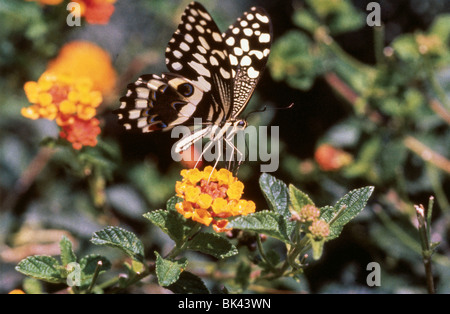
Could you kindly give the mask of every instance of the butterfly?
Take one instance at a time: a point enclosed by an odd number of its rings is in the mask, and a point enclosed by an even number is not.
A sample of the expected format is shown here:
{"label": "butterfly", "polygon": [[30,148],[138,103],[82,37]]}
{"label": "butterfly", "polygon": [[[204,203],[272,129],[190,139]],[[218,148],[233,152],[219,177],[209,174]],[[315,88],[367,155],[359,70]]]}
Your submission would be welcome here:
{"label": "butterfly", "polygon": [[210,139],[200,157],[213,144],[223,140],[237,150],[232,141],[234,135],[247,126],[246,120],[238,117],[247,105],[264,70],[270,51],[272,39],[272,27],[270,19],[263,8],[253,7],[242,15],[223,34],[207,11],[199,2],[192,2],[186,8],[181,18],[181,22],[169,42],[165,54],[166,65],[169,71],[160,75],[152,74],[141,75],[134,83],[128,85],[126,95],[120,98],[120,108],[115,111],[121,124],[128,130],[139,130],[144,133],[162,130],[166,131],[180,125],[193,126],[196,121],[201,120],[201,128],[182,138],[175,145],[175,152],[184,151],[197,141],[205,137]]}

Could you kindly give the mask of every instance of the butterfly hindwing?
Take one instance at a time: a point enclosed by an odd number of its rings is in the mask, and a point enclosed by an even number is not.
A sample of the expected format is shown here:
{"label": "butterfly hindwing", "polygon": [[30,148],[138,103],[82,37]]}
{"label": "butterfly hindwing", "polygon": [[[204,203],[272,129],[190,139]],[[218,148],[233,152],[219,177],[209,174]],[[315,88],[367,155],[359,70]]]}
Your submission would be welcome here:
{"label": "butterfly hindwing", "polygon": [[200,104],[205,101],[204,97],[204,91],[191,81],[181,76],[170,73],[163,73],[160,77],[153,74],[141,76],[136,82],[128,85],[128,90],[126,95],[120,99],[122,105],[115,112],[119,117],[119,121],[127,129],[139,129],[143,133],[161,130],[168,130],[177,125],[183,124],[190,120]]}

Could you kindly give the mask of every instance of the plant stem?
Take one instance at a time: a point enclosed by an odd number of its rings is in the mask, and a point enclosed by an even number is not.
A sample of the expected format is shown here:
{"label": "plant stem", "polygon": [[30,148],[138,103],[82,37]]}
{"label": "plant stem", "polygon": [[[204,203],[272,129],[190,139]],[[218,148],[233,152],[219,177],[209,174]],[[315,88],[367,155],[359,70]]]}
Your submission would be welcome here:
{"label": "plant stem", "polygon": [[374,33],[374,45],[375,55],[376,61],[378,65],[381,65],[385,63],[385,57],[383,52],[384,48],[384,40],[385,38],[384,33],[385,29],[383,24],[382,26],[377,26],[373,27]]}
{"label": "plant stem", "polygon": [[89,294],[94,286],[99,274],[100,270],[102,266],[102,261],[98,261],[91,283],[88,288],[87,291],[88,295]]}
{"label": "plant stem", "polygon": [[441,179],[439,177],[439,172],[437,168],[430,164],[428,164],[426,168],[427,172],[427,176],[429,179],[434,192],[435,197],[443,213],[447,214],[445,215],[450,215],[450,202],[447,197],[444,189],[441,183]]}
{"label": "plant stem", "polygon": [[423,205],[417,206],[416,204],[415,206],[418,222],[419,235],[420,235],[422,251],[423,262],[425,270],[427,286],[428,291],[431,295],[435,293],[432,271],[432,263],[431,258],[433,251],[431,248],[430,237],[430,227],[429,223],[431,216],[430,212],[432,207],[433,202],[433,198],[430,198],[427,212],[426,214]]}
{"label": "plant stem", "polygon": [[199,232],[202,226],[199,222],[198,224],[195,225],[185,237],[184,239],[185,241],[180,245],[182,246],[176,245],[174,246],[171,251],[167,254],[165,258],[168,259],[175,258],[181,252],[185,250],[188,244],[189,239],[193,236],[198,232]]}
{"label": "plant stem", "polygon": [[450,124],[450,114],[448,110],[443,106],[441,102],[440,102],[435,98],[433,98],[428,101],[431,109],[440,117],[449,124]]}
{"label": "plant stem", "polygon": [[432,150],[428,147],[415,138],[411,136],[407,136],[403,141],[404,145],[409,149],[421,157],[423,160],[432,164],[450,174],[450,161],[443,156],[436,152]]}
{"label": "plant stem", "polygon": [[332,72],[328,72],[324,74],[325,81],[333,88],[333,90],[336,92],[342,97],[349,103],[354,106],[355,106],[356,103],[360,96],[348,85],[342,80],[340,79],[336,73]]}
{"label": "plant stem", "polygon": [[[373,72],[374,74],[374,69],[370,66],[360,61],[344,51],[334,40],[334,39],[327,37],[318,37],[316,36],[317,39],[324,44],[339,58],[353,68],[363,72],[368,75],[372,75]],[[325,38],[325,40],[324,40],[320,38]]]}
{"label": "plant stem", "polygon": [[270,267],[270,268],[274,270],[276,268],[270,261],[267,257],[265,253],[264,248],[263,249],[261,238],[259,234],[257,236],[257,243],[258,249],[262,258]]}
{"label": "plant stem", "polygon": [[[116,288],[118,292],[119,291],[123,290],[136,283],[144,278],[148,276],[153,272],[155,268],[155,264],[153,263],[149,265],[148,265],[143,272],[137,274],[133,277],[128,279],[124,286]],[[103,290],[107,288],[111,287],[115,285],[119,282],[120,278],[121,277],[117,276],[113,278],[98,285],[97,286],[97,287]]]}

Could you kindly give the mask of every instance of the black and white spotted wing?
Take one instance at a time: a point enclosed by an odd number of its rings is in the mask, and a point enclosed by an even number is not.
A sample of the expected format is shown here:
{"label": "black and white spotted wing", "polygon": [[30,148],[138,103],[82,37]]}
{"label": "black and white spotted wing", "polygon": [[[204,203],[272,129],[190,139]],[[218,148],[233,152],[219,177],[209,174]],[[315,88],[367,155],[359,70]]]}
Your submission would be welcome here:
{"label": "black and white spotted wing", "polygon": [[236,118],[245,107],[250,99],[261,76],[265,67],[270,52],[270,48],[272,40],[272,28],[269,17],[262,8],[253,7],[249,12],[245,12],[223,35],[225,42],[228,47],[229,55],[229,60],[232,68],[233,86],[233,103],[231,117]]}
{"label": "black and white spotted wing", "polygon": [[199,106],[200,117],[209,122],[221,121],[226,119],[226,113],[232,105],[232,87],[231,66],[228,57],[228,51],[221,33],[218,27],[212,18],[203,6],[196,2],[192,2],[187,7],[182,16],[182,20],[169,43],[166,52],[166,65],[171,72],[176,73],[192,80],[204,93],[206,108]]}
{"label": "black and white spotted wing", "polygon": [[129,84],[127,94],[121,98],[121,106],[116,112],[119,117],[119,122],[129,129],[137,129],[143,132],[150,132],[158,130],[168,130],[177,125],[193,125],[194,118],[201,118],[203,124],[221,127],[231,125],[246,106],[262,73],[268,58],[272,36],[270,19],[262,8],[252,8],[241,16],[225,33],[221,33],[215,22],[203,6],[195,1],[187,6],[182,16],[181,22],[170,41],[166,50],[166,63],[170,73],[164,73],[160,76],[154,75],[143,75],[135,83]]}

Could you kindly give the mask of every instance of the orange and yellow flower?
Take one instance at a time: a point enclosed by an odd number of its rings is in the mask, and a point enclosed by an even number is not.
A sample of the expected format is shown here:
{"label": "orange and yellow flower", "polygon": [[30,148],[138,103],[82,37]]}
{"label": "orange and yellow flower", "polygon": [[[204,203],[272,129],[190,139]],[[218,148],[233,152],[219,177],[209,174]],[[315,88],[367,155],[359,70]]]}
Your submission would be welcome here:
{"label": "orange and yellow flower", "polygon": [[99,121],[94,118],[96,114],[96,109],[102,101],[102,94],[98,91],[92,90],[92,80],[87,77],[76,77],[46,72],[36,82],[32,81],[25,83],[24,89],[28,99],[32,105],[21,110],[22,115],[27,118],[32,119],[44,118],[55,121],[62,129],[60,133],[60,137],[67,139],[75,149],[80,149],[84,146],[95,146],[97,143],[96,135],[100,134]]}
{"label": "orange and yellow flower", "polygon": [[92,90],[92,80],[87,77],[76,77],[52,73],[53,72],[44,72],[37,82],[31,81],[25,83],[24,88],[27,98],[33,104],[26,108],[22,108],[22,115],[31,119],[46,118],[50,120],[56,120],[57,124],[61,126],[71,123],[71,119],[75,116],[85,120],[93,118],[96,112],[96,109],[102,101],[102,94],[98,91]]}
{"label": "orange and yellow flower", "polygon": [[184,198],[182,202],[176,203],[175,209],[186,218],[193,220],[208,226],[212,223],[213,229],[217,232],[222,232],[230,230],[227,226],[228,222],[227,218],[232,216],[245,215],[255,212],[256,207],[255,202],[241,199],[245,185],[237,179],[227,169],[221,169],[218,171],[209,166],[202,171],[196,168],[187,170],[185,169],[181,171],[182,181],[177,182],[175,188],[178,197]]}
{"label": "orange and yellow flower", "polygon": [[61,50],[58,56],[50,63],[48,68],[37,81],[26,82],[24,86],[25,93],[31,105],[20,110],[23,116],[33,120],[43,118],[54,120],[61,129],[59,136],[72,143],[73,148],[80,149],[84,146],[95,146],[97,142],[97,137],[100,133],[99,120],[95,118],[99,106],[103,100],[103,95],[111,91],[115,86],[116,74],[112,66],[110,57],[104,50],[92,43],[81,41],[76,41],[65,45]]}

